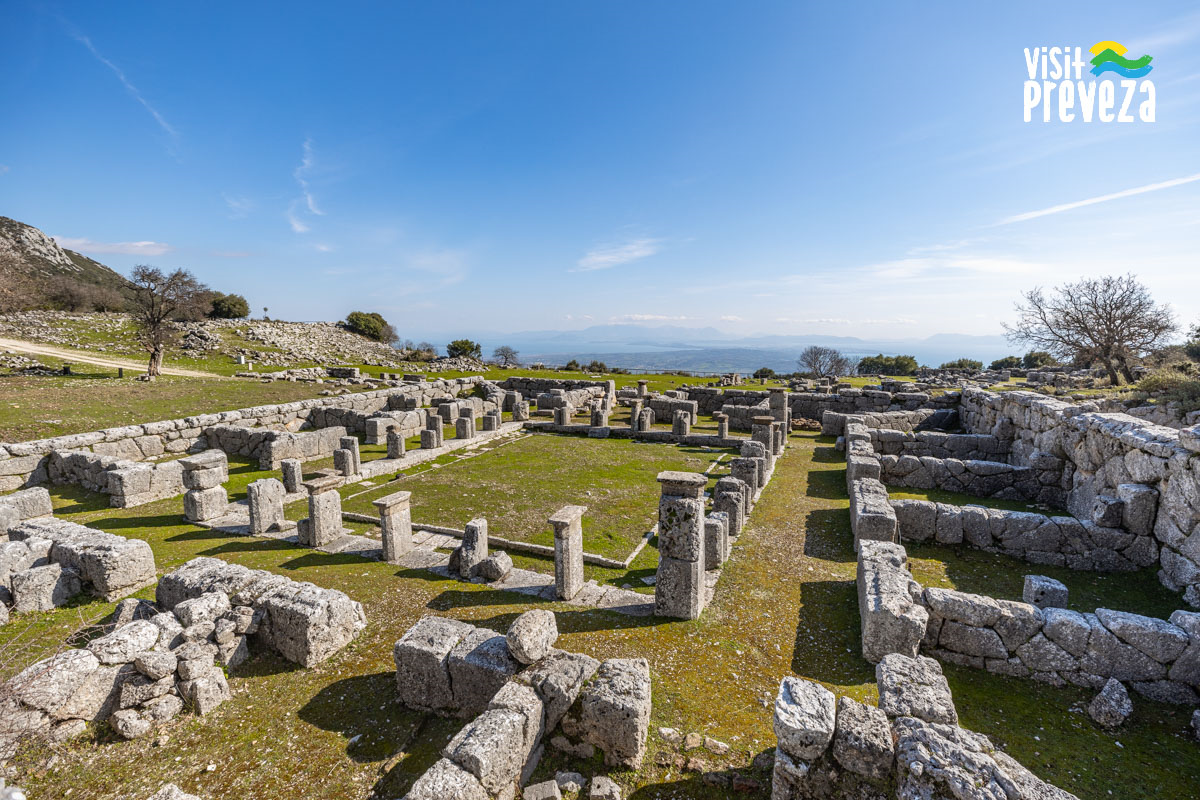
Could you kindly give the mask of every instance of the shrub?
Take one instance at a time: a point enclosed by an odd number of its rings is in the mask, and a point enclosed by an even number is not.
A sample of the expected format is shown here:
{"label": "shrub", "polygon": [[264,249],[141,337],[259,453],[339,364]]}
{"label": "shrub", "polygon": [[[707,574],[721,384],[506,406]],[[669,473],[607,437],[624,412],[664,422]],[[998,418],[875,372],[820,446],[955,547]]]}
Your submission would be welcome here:
{"label": "shrub", "polygon": [[480,359],[482,356],[482,349],[480,344],[466,338],[452,341],[446,347],[447,356],[451,358],[467,358]]}
{"label": "shrub", "polygon": [[1034,369],[1051,366],[1057,366],[1059,363],[1057,359],[1047,351],[1032,351],[1025,354],[1022,360],[1022,366],[1027,369]]}
{"label": "shrub", "polygon": [[218,292],[213,294],[212,307],[208,314],[211,319],[241,319],[249,316],[250,308],[247,301],[243,296],[235,294],[223,294]]}
{"label": "shrub", "polygon": [[586,367],[586,371],[592,373],[608,373],[609,369],[604,362],[597,360],[592,360]]}
{"label": "shrub", "polygon": [[768,367],[761,367],[753,373],[753,377],[759,379],[765,379],[774,378],[776,374],[774,370]]}
{"label": "shrub", "polygon": [[956,369],[978,371],[982,370],[983,365],[981,361],[965,358],[961,358],[948,362],[944,363],[939,367],[942,369]]}
{"label": "shrub", "polygon": [[394,328],[378,313],[353,311],[347,316],[344,325],[349,331],[373,340],[392,345],[399,338]]}
{"label": "shrub", "polygon": [[562,368],[563,371],[581,371],[581,366],[577,360],[571,358]]}
{"label": "shrub", "polygon": [[1023,363],[1021,358],[1017,356],[1009,356],[993,361],[988,368],[991,370],[1007,370],[1021,367]]}
{"label": "shrub", "polygon": [[1179,404],[1185,412],[1200,410],[1200,380],[1177,370],[1171,369],[1163,369],[1150,373],[1137,384],[1138,389],[1155,396],[1160,400]]}
{"label": "shrub", "polygon": [[880,353],[878,356],[860,358],[857,370],[859,374],[871,374],[905,376],[915,374],[919,365],[914,356],[906,355],[886,356]]}

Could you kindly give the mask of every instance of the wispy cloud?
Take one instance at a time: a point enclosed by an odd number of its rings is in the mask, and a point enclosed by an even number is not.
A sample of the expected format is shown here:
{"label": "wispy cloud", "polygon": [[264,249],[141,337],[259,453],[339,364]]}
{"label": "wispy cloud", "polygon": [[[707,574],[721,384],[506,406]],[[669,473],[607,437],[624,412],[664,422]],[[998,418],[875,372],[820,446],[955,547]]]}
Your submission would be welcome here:
{"label": "wispy cloud", "polygon": [[654,255],[661,250],[661,240],[647,237],[642,237],[619,243],[609,243],[592,249],[579,260],[572,272],[581,272],[607,269]]}
{"label": "wispy cloud", "polygon": [[110,60],[101,54],[89,38],[76,30],[70,27],[70,35],[84,45],[93,56],[102,64],[111,70],[131,96],[145,108],[159,126],[171,139],[173,144],[177,142],[179,133],[145,97],[126,75],[123,70]]}
{"label": "wispy cloud", "polygon": [[53,237],[57,243],[66,248],[84,252],[94,253],[157,256],[170,252],[173,248],[165,243],[150,241],[124,242],[98,242],[85,238],[59,237]]}
{"label": "wispy cloud", "polygon": [[325,253],[332,252],[335,248],[331,245],[323,243],[318,243],[313,246],[319,252],[323,252]]}
{"label": "wispy cloud", "polygon": [[243,218],[256,208],[256,203],[250,198],[239,196],[232,196],[222,192],[222,198],[228,208],[230,218],[237,219]]}
{"label": "wispy cloud", "polygon": [[682,315],[641,314],[640,314],[627,314],[623,315],[609,318],[615,321],[619,320],[632,322],[653,321],[685,321],[694,319],[693,317]]}
{"label": "wispy cloud", "polygon": [[310,177],[315,165],[315,155],[313,143],[311,137],[304,140],[302,147],[302,158],[300,163],[293,171],[293,177],[299,186],[301,194],[291,202],[286,215],[292,230],[297,233],[307,233],[310,229],[310,225],[300,215],[305,213],[318,216],[323,216],[324,212],[318,205],[310,184]]}
{"label": "wispy cloud", "polygon": [[1097,204],[1156,191],[1190,183],[1200,181],[1200,173],[1120,191],[1024,213],[1004,218],[997,224],[1002,225],[1034,219]]}
{"label": "wispy cloud", "polygon": [[742,317],[735,315],[723,315],[719,317],[720,321],[729,322],[740,322],[744,321]]}
{"label": "wispy cloud", "polygon": [[577,320],[584,321],[590,321],[595,318],[591,315],[579,315],[565,314],[564,319],[568,321],[573,321]]}
{"label": "wispy cloud", "polygon": [[1038,263],[1009,257],[971,256],[955,257],[951,256],[935,257],[910,257],[871,265],[865,268],[866,272],[876,277],[890,279],[906,279],[934,273],[945,274],[960,272],[983,274],[1015,275],[1035,273],[1044,267]]}

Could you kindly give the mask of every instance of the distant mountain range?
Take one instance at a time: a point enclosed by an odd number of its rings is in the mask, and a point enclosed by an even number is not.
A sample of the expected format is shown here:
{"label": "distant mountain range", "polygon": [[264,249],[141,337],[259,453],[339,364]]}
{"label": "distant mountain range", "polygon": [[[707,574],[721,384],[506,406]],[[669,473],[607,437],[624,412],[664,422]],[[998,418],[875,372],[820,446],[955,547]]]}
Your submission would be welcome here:
{"label": "distant mountain range", "polygon": [[482,343],[485,356],[496,346],[507,345],[519,350],[522,362],[561,365],[572,359],[585,363],[596,359],[610,366],[659,370],[677,369],[701,372],[752,372],[764,366],[783,372],[795,371],[798,354],[809,345],[831,346],[850,356],[909,354],[922,364],[935,366],[964,356],[988,362],[1018,352],[1001,336],[942,334],[917,339],[874,339],[816,334],[779,335],[738,337],[711,327],[697,328],[617,324],[593,326],[577,330],[551,330],[525,331],[508,334],[489,332],[466,335]]}
{"label": "distant mountain range", "polygon": [[120,290],[129,286],[128,280],[107,266],[76,252],[63,248],[53,239],[37,228],[0,215],[0,311],[44,306],[55,282],[64,278],[73,282]]}

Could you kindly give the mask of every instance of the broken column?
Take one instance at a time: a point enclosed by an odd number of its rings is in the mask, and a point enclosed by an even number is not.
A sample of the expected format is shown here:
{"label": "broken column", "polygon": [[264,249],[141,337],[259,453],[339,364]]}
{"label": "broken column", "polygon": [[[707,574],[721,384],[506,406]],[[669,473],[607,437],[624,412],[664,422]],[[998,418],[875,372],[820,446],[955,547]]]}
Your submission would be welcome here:
{"label": "broken column", "polygon": [[729,515],[724,512],[712,512],[705,518],[704,527],[705,570],[719,569],[729,556]]}
{"label": "broken column", "polygon": [[753,458],[737,458],[730,461],[731,475],[747,485],[749,500],[746,507],[747,514],[759,489],[758,478],[759,469],[758,464]]}
{"label": "broken column", "polygon": [[387,434],[387,459],[396,459],[403,458],[406,453],[406,442],[405,438],[398,429],[390,429]]}
{"label": "broken column", "polygon": [[649,380],[638,380],[637,395],[640,398],[645,398],[649,396],[648,386]]}
{"label": "broken column", "polygon": [[647,432],[652,430],[655,420],[655,414],[653,410],[649,408],[643,408],[639,415],[639,430],[643,432]]}
{"label": "broken column", "polygon": [[720,478],[715,487],[713,505],[714,512],[718,512],[726,514],[728,518],[728,536],[734,538],[738,537],[744,524],[746,486],[742,481],[732,477]]}
{"label": "broken column", "polygon": [[678,410],[674,412],[672,428],[672,434],[679,436],[687,436],[690,432],[691,416],[689,412],[682,410]]}
{"label": "broken column", "polygon": [[476,518],[466,524],[460,552],[459,567],[459,575],[465,579],[470,579],[480,563],[487,559],[489,549],[487,519],[483,518]]}
{"label": "broken column", "polygon": [[287,493],[292,494],[302,491],[303,472],[301,460],[297,459],[285,459],[281,461],[282,482]]}
{"label": "broken column", "polygon": [[426,425],[425,429],[421,431],[421,449],[434,449],[443,446],[444,442],[443,421],[443,417],[438,414],[429,414],[426,421]]}
{"label": "broken column", "polygon": [[570,505],[562,508],[548,519],[554,530],[555,572],[555,582],[556,596],[563,600],[573,599],[581,590],[583,583],[583,565],[582,516],[587,510],[586,506]]}
{"label": "broken column", "polygon": [[285,519],[284,510],[284,500],[286,490],[282,482],[273,478],[264,478],[250,483],[247,487],[247,498],[249,510],[249,531],[251,535],[260,535],[266,532],[282,528]]}
{"label": "broken column", "polygon": [[708,479],[703,474],[664,470],[657,477],[662,491],[659,508],[658,542],[660,555],[655,588],[655,613],[660,616],[688,619],[698,619],[705,604],[705,548],[703,491]]}
{"label": "broken column", "polygon": [[729,415],[719,412],[712,414],[714,420],[717,422],[717,434],[718,438],[728,438],[729,434]]}
{"label": "broken column", "polygon": [[487,432],[493,432],[499,430],[499,417],[491,412],[482,416],[482,431]]}
{"label": "broken column", "polygon": [[640,431],[640,415],[643,405],[643,401],[639,399],[634,399],[629,401],[630,415],[630,428],[635,432]]}
{"label": "broken column", "polygon": [[505,394],[502,406],[502,410],[511,412],[515,410],[515,404],[522,400],[520,393],[514,390],[508,390]]}
{"label": "broken column", "polygon": [[573,413],[573,409],[569,406],[564,406],[553,409],[553,421],[555,425],[565,426],[571,424],[571,420]]}
{"label": "broken column", "polygon": [[351,465],[353,469],[350,474],[358,474],[361,470],[361,460],[359,440],[353,436],[348,436],[339,438],[339,448],[350,451],[351,457]]}
{"label": "broken column", "polygon": [[512,418],[514,422],[522,422],[530,420],[530,409],[528,401],[522,400],[514,403],[512,411]]}
{"label": "broken column", "polygon": [[475,422],[472,409],[465,408],[460,412],[460,416],[455,421],[455,426],[456,438],[461,439],[471,439],[475,437]]}
{"label": "broken column", "polygon": [[355,474],[352,451],[343,448],[339,448],[333,452],[333,459],[334,469],[340,477],[349,478]]}
{"label": "broken column", "polygon": [[[774,421],[771,417],[763,416],[752,417],[752,426],[751,441],[763,444],[763,453],[757,454],[766,459],[766,469],[768,473],[773,471],[774,465],[775,434],[774,429]],[[746,447],[742,446],[742,456],[747,457]]]}
{"label": "broken column", "polygon": [[184,497],[184,514],[189,521],[201,522],[221,517],[227,513],[228,497],[225,489],[221,485],[227,476],[227,458],[223,452],[211,450],[180,460],[183,470],[182,478],[186,493]]}
{"label": "broken column", "polygon": [[373,504],[379,511],[381,523],[382,545],[382,559],[388,563],[398,563],[400,558],[411,550],[413,544],[412,537],[410,491],[399,491],[374,500]]}
{"label": "broken column", "polygon": [[304,482],[303,485],[308,492],[309,517],[299,521],[297,533],[299,544],[310,547],[321,547],[338,538],[343,534],[341,511],[341,498],[337,490],[343,483],[343,478],[335,475],[323,475]]}
{"label": "broken column", "polygon": [[608,427],[609,423],[609,411],[601,405],[601,407],[593,409],[591,413],[591,427]]}

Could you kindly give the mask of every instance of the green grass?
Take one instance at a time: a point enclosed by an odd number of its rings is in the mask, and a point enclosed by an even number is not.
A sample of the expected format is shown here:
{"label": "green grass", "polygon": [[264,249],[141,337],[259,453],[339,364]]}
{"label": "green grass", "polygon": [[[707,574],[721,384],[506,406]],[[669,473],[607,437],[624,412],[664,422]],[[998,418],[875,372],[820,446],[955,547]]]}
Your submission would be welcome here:
{"label": "green grass", "polygon": [[1008,500],[996,498],[983,498],[973,495],[948,491],[940,489],[918,489],[888,486],[888,494],[891,499],[909,499],[922,500],[959,506],[968,505],[975,505],[1002,510],[1056,515],[1065,512],[1057,511],[1048,507],[1017,500]]}
{"label": "green grass", "polygon": [[[844,461],[829,438],[797,433],[726,566],[714,601],[698,621],[639,619],[562,604],[532,604],[529,598],[357,558],[322,554],[273,540],[226,536],[185,523],[179,497],[132,509],[107,509],[104,498],[69,487],[53,488],[58,515],[151,543],[161,573],[196,555],[209,555],[344,591],[364,604],[370,625],[354,642],[315,669],[301,669],[264,654],[232,671],[233,699],[202,720],[187,713],[161,730],[167,740],[116,741],[102,730],[57,748],[27,750],[13,762],[13,781],[35,797],[86,797],[98,800],[148,796],[169,780],[207,800],[320,798],[398,798],[463,723],[410,712],[394,703],[392,645],[419,617],[433,612],[503,631],[517,614],[535,605],[555,610],[561,636],[556,646],[598,657],[647,658],[654,682],[649,753],[641,770],[611,772],[629,797],[723,799],[731,793],[673,765],[677,751],[656,734],[662,724],[712,736],[733,746],[727,757],[700,756],[709,770],[729,768],[756,778],[765,788],[743,795],[754,800],[769,797],[769,771],[750,767],[753,758],[774,745],[770,705],[783,675],[800,674],[861,700],[875,699],[874,667],[861,658],[852,542],[847,511]],[[1135,718],[1115,735],[1101,731],[1073,708],[1091,694],[945,666],[963,724],[989,736],[1041,776],[1082,797],[1159,798],[1192,796],[1200,774],[1195,742],[1184,737],[1191,709],[1162,707],[1135,697]],[[6,675],[49,651],[82,625],[110,611],[113,604],[90,601],[44,614],[18,615],[0,633]],[[579,769],[589,776],[607,771],[596,762],[568,759],[550,749],[537,774],[544,778],[557,769]],[[252,469],[234,465],[235,481],[248,479]],[[454,514],[466,520],[474,509],[465,502]],[[448,473],[482,460],[483,456],[439,471]],[[586,441],[556,437],[557,441],[581,446]],[[587,487],[570,482],[576,498]]]}
{"label": "green grass", "polygon": [[[547,519],[564,505],[584,505],[589,508],[583,519],[584,548],[589,552],[620,560],[625,558],[655,524],[660,487],[655,478],[663,470],[702,472],[723,452],[639,443],[624,439],[601,440],[538,434],[529,436],[472,457],[464,458],[441,469],[430,469],[383,484],[344,502],[342,510],[368,514],[378,513],[370,501],[399,490],[412,491],[413,521],[461,529],[472,517],[486,517],[490,534],[514,540],[553,546],[553,535]],[[355,494],[362,490],[350,485],[343,494]]]}

